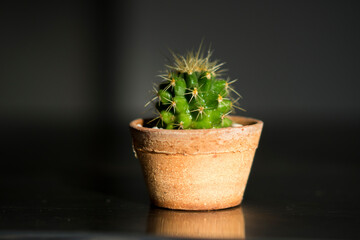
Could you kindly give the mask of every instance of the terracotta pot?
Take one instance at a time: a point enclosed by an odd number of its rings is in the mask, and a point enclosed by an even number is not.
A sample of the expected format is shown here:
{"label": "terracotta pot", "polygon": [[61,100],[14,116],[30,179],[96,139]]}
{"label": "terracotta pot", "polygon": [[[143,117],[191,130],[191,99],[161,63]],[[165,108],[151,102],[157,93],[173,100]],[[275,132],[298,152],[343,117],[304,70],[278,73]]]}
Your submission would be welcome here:
{"label": "terracotta pot", "polygon": [[173,130],[157,129],[142,127],[144,120],[140,119],[135,120],[130,123],[130,129],[133,140],[134,151],[141,163],[144,175],[150,194],[150,198],[154,205],[165,208],[189,210],[209,210],[233,207],[241,203],[255,153],[260,138],[263,122],[259,120],[244,117],[232,116],[233,122],[242,124],[242,127],[235,127],[216,129],[182,130]]}

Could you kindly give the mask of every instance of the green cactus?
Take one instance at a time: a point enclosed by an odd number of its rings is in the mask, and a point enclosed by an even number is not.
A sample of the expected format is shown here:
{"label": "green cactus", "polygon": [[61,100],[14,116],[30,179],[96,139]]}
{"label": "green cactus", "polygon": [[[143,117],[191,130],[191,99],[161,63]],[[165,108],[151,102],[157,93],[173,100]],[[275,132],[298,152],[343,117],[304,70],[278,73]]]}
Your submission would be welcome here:
{"label": "green cactus", "polygon": [[[150,121],[149,123],[157,120],[156,126],[160,128],[173,129],[203,129],[229,127],[232,125],[232,121],[226,116],[235,110],[235,108],[244,110],[236,105],[241,96],[229,85],[237,80],[230,81],[219,78],[221,72],[220,67],[224,64],[217,61],[209,61],[212,53],[209,49],[205,58],[201,50],[201,45],[196,53],[192,51],[187,53],[185,57],[171,52],[174,60],[173,65],[166,65],[167,69],[166,73],[160,76],[163,80],[155,91],[156,95],[146,106],[151,102],[157,100],[155,105],[158,116]],[[238,97],[235,101],[230,95],[231,93],[235,93]]]}

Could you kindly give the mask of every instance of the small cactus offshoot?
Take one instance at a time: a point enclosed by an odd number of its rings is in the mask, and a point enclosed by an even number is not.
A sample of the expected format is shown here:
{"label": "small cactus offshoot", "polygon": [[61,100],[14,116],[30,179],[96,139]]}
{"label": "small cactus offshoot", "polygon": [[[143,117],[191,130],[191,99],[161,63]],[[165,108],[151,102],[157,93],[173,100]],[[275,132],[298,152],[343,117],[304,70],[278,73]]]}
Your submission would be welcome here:
{"label": "small cactus offshoot", "polygon": [[[209,61],[212,53],[209,49],[206,56],[202,53],[200,44],[199,50],[195,52],[191,51],[184,56],[176,54],[172,52],[173,61],[173,65],[166,65],[167,69],[165,74],[159,76],[164,80],[154,89],[156,96],[144,106],[148,106],[151,102],[156,101],[155,107],[158,116],[148,122],[159,128],[174,129],[204,129],[228,127],[232,126],[232,121],[227,116],[236,109],[244,110],[238,106],[238,100],[242,97],[230,85],[237,80],[224,79],[220,78],[221,72],[220,67],[225,64],[217,61]],[[231,94],[235,94],[238,98],[231,97]]]}

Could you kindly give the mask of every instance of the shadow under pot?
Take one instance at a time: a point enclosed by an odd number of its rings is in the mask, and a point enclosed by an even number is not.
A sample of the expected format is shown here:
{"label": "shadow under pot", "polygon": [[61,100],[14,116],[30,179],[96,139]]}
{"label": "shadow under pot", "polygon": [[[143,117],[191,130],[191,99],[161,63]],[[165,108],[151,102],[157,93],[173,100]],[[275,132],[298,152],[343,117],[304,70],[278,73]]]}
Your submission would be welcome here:
{"label": "shadow under pot", "polygon": [[222,238],[241,239],[245,239],[245,218],[241,207],[236,207],[228,209],[216,211],[187,211],[171,210],[159,208],[151,208],[148,218],[147,227],[147,232],[155,235],[167,237],[199,238],[214,238],[218,239]]}

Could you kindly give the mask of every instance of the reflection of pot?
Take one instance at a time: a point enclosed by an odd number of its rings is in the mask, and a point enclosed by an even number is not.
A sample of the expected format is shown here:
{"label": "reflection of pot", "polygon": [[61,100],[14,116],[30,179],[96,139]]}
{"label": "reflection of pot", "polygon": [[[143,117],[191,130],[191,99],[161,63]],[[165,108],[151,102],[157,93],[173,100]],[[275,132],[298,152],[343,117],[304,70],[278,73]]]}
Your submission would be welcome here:
{"label": "reflection of pot", "polygon": [[172,130],[147,128],[142,126],[144,121],[140,119],[135,120],[130,123],[130,128],[133,140],[134,149],[141,163],[145,178],[149,189],[150,197],[153,203],[158,206],[172,209],[195,210],[207,210],[229,208],[240,204],[242,200],[255,152],[260,138],[263,122],[255,119],[233,116],[231,118],[235,123],[239,123],[244,126],[215,129]]}
{"label": "reflection of pot", "polygon": [[237,207],[224,210],[203,212],[189,211],[181,211],[153,208],[150,210],[148,219],[147,228],[148,233],[164,236],[171,237],[209,238],[245,238],[245,222],[242,208]]}

